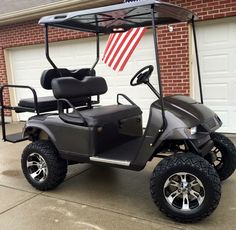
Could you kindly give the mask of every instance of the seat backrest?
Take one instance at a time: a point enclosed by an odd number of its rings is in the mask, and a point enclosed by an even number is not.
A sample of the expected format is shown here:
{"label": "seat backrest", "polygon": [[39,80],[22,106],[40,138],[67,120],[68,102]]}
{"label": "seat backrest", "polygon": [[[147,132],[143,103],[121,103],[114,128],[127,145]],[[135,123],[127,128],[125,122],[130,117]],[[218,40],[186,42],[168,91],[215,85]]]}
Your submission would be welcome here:
{"label": "seat backrest", "polygon": [[96,76],[96,71],[94,69],[86,68],[81,68],[83,69],[74,70],[70,70],[71,74],[72,74],[71,76],[79,80],[81,80],[86,76]]}
{"label": "seat backrest", "polygon": [[[85,68],[77,70],[69,70],[65,68],[59,68],[58,71],[54,69],[44,70],[41,76],[41,86],[45,89],[49,90],[52,89],[51,83],[53,79],[63,77],[73,77],[79,80],[81,80],[86,76],[95,76],[96,74],[95,70],[92,70],[88,68]],[[60,74],[58,72],[59,70]]]}
{"label": "seat backrest", "polygon": [[65,77],[57,78],[53,79],[51,84],[54,96],[58,99],[63,98],[67,99],[78,98],[84,96],[92,96],[99,95],[103,94],[107,92],[107,85],[105,79],[101,77],[92,77],[88,76],[83,79],[84,80],[79,80],[75,78],[71,77]]}

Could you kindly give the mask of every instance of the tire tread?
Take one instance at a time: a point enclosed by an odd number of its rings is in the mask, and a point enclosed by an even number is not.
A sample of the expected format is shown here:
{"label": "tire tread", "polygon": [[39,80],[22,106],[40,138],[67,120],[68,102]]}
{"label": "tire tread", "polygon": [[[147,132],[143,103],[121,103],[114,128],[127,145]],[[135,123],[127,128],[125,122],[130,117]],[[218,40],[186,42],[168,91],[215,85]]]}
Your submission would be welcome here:
{"label": "tire tread", "polygon": [[224,164],[225,164],[222,169],[222,170],[217,171],[221,180],[221,181],[225,180],[231,176],[234,172],[236,168],[236,150],[235,146],[231,140],[226,137],[222,134],[218,133],[211,133],[211,137],[214,143],[218,145],[225,150],[225,153],[223,154],[226,154],[227,160]]}
{"label": "tire tread", "polygon": [[[21,161],[22,167],[23,172],[27,180],[32,186],[41,191],[45,191],[50,190],[55,188],[64,181],[65,178],[67,173],[67,161],[61,158],[58,153],[56,149],[52,143],[48,141],[44,141],[40,140],[40,141],[33,142],[27,146],[26,147],[23,152]],[[41,154],[42,154],[46,161],[48,166],[49,174],[48,172],[48,177],[45,182],[41,183],[37,183],[29,176],[28,171],[25,164],[28,155],[32,153],[32,151],[36,151]]]}
{"label": "tire tread", "polygon": [[[166,158],[159,163],[154,170],[150,181],[150,185],[151,195],[155,203],[161,212],[162,212],[167,216],[179,222],[195,222],[200,220],[208,216],[215,210],[218,205],[221,195],[221,187],[220,180],[216,172],[212,166],[204,159],[194,154],[190,153],[179,153]],[[170,212],[166,208],[164,204],[160,200],[160,195],[156,192],[158,184],[157,185],[156,180],[169,170],[170,170],[174,167],[178,167],[181,166],[188,166],[196,168],[208,177],[210,181],[209,181],[213,186],[214,193],[214,197],[213,201],[209,207],[198,215],[199,216],[182,218],[176,216],[174,212]]]}

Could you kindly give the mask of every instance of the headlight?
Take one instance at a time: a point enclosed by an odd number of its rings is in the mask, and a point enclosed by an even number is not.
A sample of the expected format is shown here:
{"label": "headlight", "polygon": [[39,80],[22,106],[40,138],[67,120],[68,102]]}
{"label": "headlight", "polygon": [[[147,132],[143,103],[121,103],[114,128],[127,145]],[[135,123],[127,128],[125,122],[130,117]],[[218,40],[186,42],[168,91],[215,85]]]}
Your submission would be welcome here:
{"label": "headlight", "polygon": [[187,129],[191,135],[193,135],[197,133],[197,127],[196,126],[194,127]]}

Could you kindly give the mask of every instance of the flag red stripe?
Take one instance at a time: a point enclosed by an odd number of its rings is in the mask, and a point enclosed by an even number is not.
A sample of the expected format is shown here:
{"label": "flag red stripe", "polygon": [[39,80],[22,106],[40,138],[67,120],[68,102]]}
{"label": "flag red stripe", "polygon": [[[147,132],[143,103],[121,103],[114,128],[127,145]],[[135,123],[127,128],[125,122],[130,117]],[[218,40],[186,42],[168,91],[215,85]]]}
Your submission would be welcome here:
{"label": "flag red stripe", "polygon": [[129,40],[128,43],[127,43],[125,48],[122,52],[114,66],[113,69],[116,70],[119,64],[127,50],[127,49],[131,44],[133,40],[137,35],[140,29],[141,28],[138,28]]}
{"label": "flag red stripe", "polygon": [[118,41],[122,35],[122,33],[119,33],[117,37],[113,39],[114,41],[114,43],[109,52],[107,56],[104,61],[106,64],[107,62],[108,61],[110,56],[115,48]]}
{"label": "flag red stripe", "polygon": [[132,54],[139,43],[144,34],[146,30],[146,29],[145,27],[139,36],[137,40],[133,46],[129,53],[125,59],[125,60],[119,70],[119,71],[123,71],[123,70],[129,59]]}
{"label": "flag red stripe", "polygon": [[114,37],[114,34],[111,34],[109,37],[106,47],[104,53],[102,60],[104,60],[104,59],[111,44]]}
{"label": "flag red stripe", "polygon": [[118,34],[114,33],[110,35],[106,46],[102,60],[103,60],[105,64],[106,64],[114,70],[122,71],[136,48],[144,34],[146,30],[146,28],[133,28],[124,33],[120,33]]}
{"label": "flag red stripe", "polygon": [[119,52],[122,48],[124,44],[124,43],[129,36],[131,34],[132,30],[130,30],[127,32],[126,33],[122,40],[120,44],[117,48],[112,58],[108,64],[109,67],[112,65],[115,59]]}

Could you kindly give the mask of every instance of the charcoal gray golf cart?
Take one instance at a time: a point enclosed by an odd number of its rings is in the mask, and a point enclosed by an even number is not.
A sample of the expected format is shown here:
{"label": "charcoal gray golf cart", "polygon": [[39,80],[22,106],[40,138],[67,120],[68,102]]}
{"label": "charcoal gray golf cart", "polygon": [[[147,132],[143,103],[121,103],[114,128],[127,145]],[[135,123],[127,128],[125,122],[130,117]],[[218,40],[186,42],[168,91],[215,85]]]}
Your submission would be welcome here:
{"label": "charcoal gray golf cart", "polygon": [[[192,25],[196,52],[197,48],[194,22],[197,18],[192,12],[171,4],[153,0],[124,3],[105,7],[43,17],[38,23],[44,26],[45,32],[46,56],[53,68],[42,73],[41,84],[43,88],[53,91],[54,97],[39,98],[33,88],[26,86],[5,85],[0,90],[2,96],[5,88],[12,87],[19,87],[32,89],[34,99],[22,99],[16,107],[5,106],[1,96],[1,112],[4,141],[16,142],[29,139],[32,143],[25,148],[22,157],[22,169],[26,178],[31,185],[38,189],[43,191],[52,189],[62,183],[66,175],[68,165],[78,163],[87,163],[121,168],[138,171],[143,169],[147,163],[157,157],[163,158],[155,168],[151,176],[150,189],[153,200],[162,212],[178,221],[187,222],[197,221],[211,214],[219,204],[221,193],[221,181],[226,179],[235,171],[236,157],[236,150],[231,141],[221,134],[215,132],[222,124],[220,118],[211,110],[204,105],[201,88],[201,103],[186,96],[178,95],[163,97],[156,29],[160,25],[165,25],[182,22],[186,22]],[[145,26],[153,32],[154,50],[156,58],[155,68],[151,65],[145,67],[136,73],[130,82],[131,86],[144,84],[151,89],[158,99],[151,104],[147,128],[143,131],[141,109],[127,95],[117,94],[117,105],[99,106],[99,96],[106,93],[108,89],[104,78],[96,75],[95,67],[99,59],[99,39],[101,35],[125,31],[133,28]],[[97,59],[94,65],[89,69],[70,70],[58,67],[49,56],[48,27],[58,27],[92,33],[97,37]],[[7,135],[4,119],[4,109],[12,109],[18,112],[36,112],[26,123],[22,134]],[[153,70],[158,72],[159,91],[149,82]],[[199,61],[198,63],[199,82],[201,87]],[[128,102],[122,104],[125,98]]]}

